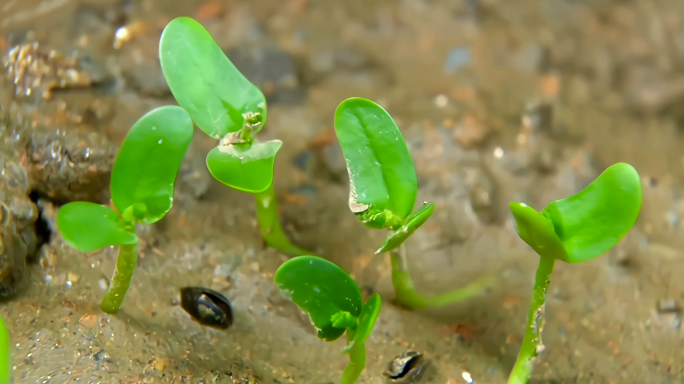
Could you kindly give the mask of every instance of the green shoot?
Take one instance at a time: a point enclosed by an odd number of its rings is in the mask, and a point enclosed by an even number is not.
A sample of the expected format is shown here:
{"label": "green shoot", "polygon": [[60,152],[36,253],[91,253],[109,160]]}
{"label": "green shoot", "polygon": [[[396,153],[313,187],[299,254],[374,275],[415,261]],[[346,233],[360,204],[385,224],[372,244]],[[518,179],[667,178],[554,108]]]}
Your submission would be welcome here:
{"label": "green shoot", "polygon": [[277,203],[273,185],[275,158],[283,143],[279,140],[260,142],[255,137],[267,122],[267,105],[265,95],[239,71],[216,43],[208,31],[196,20],[186,17],[180,17],[171,21],[162,32],[159,51],[162,70],[171,91],[180,106],[186,110],[194,122],[204,133],[218,140],[218,146],[210,151],[206,159],[207,167],[214,178],[226,186],[255,195],[258,217],[261,233],[267,245],[293,256],[307,254],[308,252],[292,244],[283,232],[278,219]]}
{"label": "green shoot", "polygon": [[552,202],[540,213],[523,203],[511,203],[510,208],[517,222],[517,231],[520,237],[540,255],[540,262],[535,280],[533,295],[528,316],[525,334],[519,355],[507,384],[527,384],[530,378],[535,358],[543,348],[541,336],[544,323],[545,305],[545,297],[556,259],[569,263],[577,263],[591,260],[605,253],[617,244],[635,224],[641,209],[642,201],[641,181],[637,172],[630,164],[617,163],[607,169],[587,187],[575,195]]}
{"label": "green shoot", "polygon": [[410,310],[441,306],[466,299],[482,292],[493,284],[493,279],[487,278],[475,282],[461,289],[435,296],[426,296],[416,292],[407,265],[404,243],[431,215],[436,207],[431,203],[425,203],[412,214],[417,197],[418,184],[413,162],[402,134],[392,117],[382,107],[370,100],[362,98],[351,98],[344,101],[338,106],[335,116],[335,128],[346,162],[350,181],[349,208],[361,222],[371,228],[389,230],[388,236],[376,253],[390,252],[392,268],[392,277],[397,303]]}
{"label": "green shoot", "polygon": [[132,279],[138,258],[138,238],[135,233],[136,222],[149,225],[161,220],[172,207],[173,193],[176,177],[193,135],[192,121],[184,109],[174,106],[165,106],[153,110],[142,117],[132,127],[121,146],[112,170],[110,186],[111,196],[115,210],[106,206],[88,202],[75,202],[64,205],[57,213],[57,224],[65,240],[70,246],[83,252],[90,252],[109,246],[119,246],[117,264],[107,292],[101,304],[101,309],[107,313],[114,314],[118,312]]}
{"label": "green shoot", "polygon": [[10,335],[5,323],[2,317],[0,317],[0,384],[10,384],[11,361],[10,348]]}
{"label": "green shoot", "polygon": [[331,262],[317,256],[300,256],[289,260],[282,264],[275,274],[274,279],[282,295],[292,301],[309,315],[314,326],[318,331],[318,338],[327,341],[338,340],[346,331],[348,342],[344,352],[349,354],[350,362],[343,372],[340,384],[354,384],[365,367],[366,359],[365,342],[371,334],[381,308],[381,300],[378,294],[372,295],[364,306],[360,290],[354,281],[342,268]]}

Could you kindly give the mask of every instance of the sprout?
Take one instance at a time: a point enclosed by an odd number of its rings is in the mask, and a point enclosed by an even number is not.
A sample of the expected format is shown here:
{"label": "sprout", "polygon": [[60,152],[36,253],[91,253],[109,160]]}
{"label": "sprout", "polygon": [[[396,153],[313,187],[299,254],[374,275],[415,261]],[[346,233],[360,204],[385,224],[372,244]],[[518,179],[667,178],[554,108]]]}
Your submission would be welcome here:
{"label": "sprout", "polygon": [[166,106],[152,110],[135,123],[127,135],[120,149],[112,170],[110,189],[114,208],[89,202],[75,202],[64,205],[57,213],[57,224],[66,242],[71,246],[83,252],[91,252],[107,246],[119,246],[117,265],[108,290],[101,304],[101,309],[107,313],[114,314],[118,312],[132,279],[138,258],[138,238],[135,232],[135,223],[150,225],[162,219],[172,207],[174,186],[179,169],[193,136],[193,124],[185,110],[176,106]]}
{"label": "sprout", "polygon": [[417,309],[440,306],[466,299],[480,293],[493,284],[493,280],[489,278],[478,280],[463,288],[435,296],[426,296],[416,292],[407,266],[406,253],[403,244],[421,225],[425,223],[436,208],[433,203],[426,202],[413,213],[418,191],[417,178],[412,159],[400,130],[390,115],[382,107],[370,100],[362,98],[351,98],[344,101],[338,106],[335,116],[335,130],[346,161],[350,182],[349,205],[350,209],[362,223],[373,229],[389,229],[389,234],[376,253],[391,252],[392,277],[397,303],[408,309]]}
{"label": "sprout", "polygon": [[588,186],[577,194],[552,202],[540,213],[522,203],[511,203],[510,208],[517,222],[517,231],[520,237],[540,255],[540,261],[535,280],[533,294],[527,321],[525,334],[519,355],[507,384],[527,384],[530,378],[535,358],[543,348],[541,333],[544,325],[545,299],[555,261],[559,260],[569,263],[577,263],[591,260],[605,253],[617,244],[635,224],[642,206],[642,194],[639,174],[630,164],[618,163],[608,168]]}
{"label": "sprout", "polygon": [[226,186],[255,195],[257,214],[260,230],[267,245],[292,256],[307,254],[308,252],[292,244],[283,232],[278,219],[277,203],[273,183],[275,158],[282,145],[280,139],[261,142],[255,139],[257,134],[267,122],[267,104],[264,94],[236,68],[216,43],[208,31],[196,20],[186,17],[180,17],[171,21],[162,33],[159,52],[162,70],[171,91],[180,106],[185,109],[198,127],[206,134],[218,140],[218,146],[210,151],[206,159],[207,167],[214,178]]}
{"label": "sprout", "polygon": [[299,256],[287,261],[276,271],[274,279],[282,295],[292,301],[310,316],[313,325],[318,331],[318,337],[323,340],[330,341],[338,340],[346,331],[348,343],[344,351],[349,354],[350,362],[343,372],[340,384],[354,384],[365,367],[366,359],[365,342],[371,334],[380,311],[381,299],[378,294],[372,295],[367,302],[363,303],[360,289],[354,281],[342,268],[331,262],[317,256]]}

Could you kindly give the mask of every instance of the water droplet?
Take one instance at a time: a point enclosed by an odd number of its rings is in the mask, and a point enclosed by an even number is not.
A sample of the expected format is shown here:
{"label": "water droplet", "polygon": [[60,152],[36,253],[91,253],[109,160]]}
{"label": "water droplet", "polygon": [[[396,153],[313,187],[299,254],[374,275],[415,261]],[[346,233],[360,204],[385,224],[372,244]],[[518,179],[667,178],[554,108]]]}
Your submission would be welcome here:
{"label": "water droplet", "polygon": [[159,139],[158,144],[162,144],[162,139]]}

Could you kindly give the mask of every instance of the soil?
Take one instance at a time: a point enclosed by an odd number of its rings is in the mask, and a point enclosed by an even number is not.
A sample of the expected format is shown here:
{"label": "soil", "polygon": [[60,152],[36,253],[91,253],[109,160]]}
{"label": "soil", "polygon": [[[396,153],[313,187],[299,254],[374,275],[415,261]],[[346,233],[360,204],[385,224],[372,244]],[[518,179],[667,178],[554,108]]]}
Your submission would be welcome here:
{"label": "soil", "polygon": [[[29,44],[42,71],[40,78],[3,78],[0,84],[2,186],[0,200],[12,216],[1,228],[0,275],[4,300],[0,312],[11,332],[14,383],[334,383],[347,363],[343,340],[328,343],[318,340],[307,318],[279,294],[271,278],[286,256],[262,246],[251,196],[220,185],[208,175],[203,158],[215,144],[198,130],[180,175],[173,211],[154,227],[140,227],[141,251],[139,266],[120,314],[104,315],[98,308],[116,259],[115,248],[84,254],[67,247],[53,223],[60,204],[80,198],[107,203],[106,180],[114,149],[137,118],[156,106],[174,104],[160,71],[157,53],[160,31],[173,16],[198,17],[245,74],[263,89],[269,100],[269,121],[261,136],[285,141],[276,163],[276,185],[283,224],[294,241],[350,271],[366,293],[379,292],[384,300],[378,323],[367,344],[369,362],[358,383],[383,384],[390,360],[408,350],[420,351],[430,365],[421,383],[465,383],[465,371],[479,384],[505,384],[521,343],[537,257],[516,235],[507,202],[520,201],[540,209],[553,200],[577,192],[613,162],[630,162],[643,178],[644,208],[633,231],[607,255],[579,265],[557,264],[549,292],[543,350],[530,383],[684,383],[680,304],[684,297],[683,238],[684,135],[684,2],[677,0],[526,0],[409,0],[395,1],[219,0],[174,2],[161,0],[4,0],[0,6],[0,50],[5,57],[14,46]],[[364,227],[348,210],[346,169],[331,124],[338,102],[355,95],[377,100],[397,119],[413,154],[420,183],[419,201],[434,201],[437,212],[408,242],[410,267],[419,291],[443,292],[487,275],[497,276],[497,287],[479,297],[438,310],[408,312],[393,306],[388,258],[373,255],[386,233]],[[180,287],[203,286],[222,292],[233,303],[235,322],[226,332],[197,325],[178,305]]]}

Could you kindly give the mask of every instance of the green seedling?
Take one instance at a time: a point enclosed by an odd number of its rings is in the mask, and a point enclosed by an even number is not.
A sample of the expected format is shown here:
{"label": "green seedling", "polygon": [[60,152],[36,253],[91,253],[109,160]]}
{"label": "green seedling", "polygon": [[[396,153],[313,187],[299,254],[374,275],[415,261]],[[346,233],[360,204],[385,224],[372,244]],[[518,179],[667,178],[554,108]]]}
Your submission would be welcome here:
{"label": "green seedling", "polygon": [[366,355],[365,342],[371,334],[380,311],[381,299],[378,294],[372,295],[364,305],[360,290],[354,281],[342,268],[331,262],[317,256],[300,256],[291,259],[282,264],[276,272],[274,278],[275,282],[283,296],[292,301],[310,316],[312,323],[317,330],[320,339],[330,342],[339,339],[346,331],[347,337],[347,345],[343,352],[349,354],[350,362],[343,372],[340,384],[354,384],[366,365]]}
{"label": "green seedling", "polygon": [[129,131],[119,151],[113,167],[110,182],[111,197],[114,208],[89,202],[75,202],[66,204],[58,211],[57,218],[58,227],[68,245],[83,252],[90,252],[109,246],[119,246],[117,264],[107,292],[101,304],[101,310],[114,315],[118,311],[132,280],[138,257],[138,238],[135,232],[136,223],[150,225],[162,219],[172,207],[174,186],[179,169],[193,136],[192,120],[185,110],[176,106],[166,106],[152,110],[137,121]]}
{"label": "green seedling", "polygon": [[432,296],[423,295],[416,292],[407,264],[404,242],[423,224],[428,220],[435,208],[434,204],[426,202],[417,210],[413,212],[418,190],[417,178],[412,159],[401,132],[389,113],[373,101],[362,98],[351,98],[344,101],[338,106],[335,116],[335,130],[345,158],[350,181],[349,208],[363,224],[374,229],[388,229],[389,233],[382,245],[375,253],[390,252],[392,269],[392,277],[397,303],[408,309],[418,309],[441,306],[466,299],[482,292],[493,284],[493,279],[487,278],[479,280],[463,288],[440,295]]}
{"label": "green seedling", "polygon": [[278,219],[277,201],[273,187],[274,163],[277,154],[283,143],[279,140],[260,142],[255,137],[267,123],[267,104],[264,94],[239,71],[224,53],[206,29],[196,20],[186,17],[180,17],[171,21],[163,31],[160,42],[160,59],[162,70],[171,91],[180,106],[188,112],[194,122],[204,133],[218,140],[218,146],[210,151],[206,159],[207,167],[214,178],[226,186],[255,195],[258,221],[261,233],[267,245],[293,256],[309,253],[293,244],[284,234]]}
{"label": "green seedling", "polygon": [[11,361],[10,357],[10,335],[5,323],[2,317],[0,317],[0,384],[10,384]]}
{"label": "green seedling", "polygon": [[569,263],[577,263],[591,260],[605,253],[617,244],[634,225],[640,212],[642,203],[642,195],[640,178],[636,170],[629,164],[617,163],[607,169],[587,187],[575,195],[553,202],[539,213],[532,208],[522,203],[511,203],[510,208],[516,220],[518,234],[527,244],[539,254],[540,260],[535,280],[533,294],[528,316],[526,329],[520,352],[507,384],[525,384],[529,381],[535,359],[543,348],[541,335],[544,323],[545,311],[545,298],[555,261],[560,260]]}

